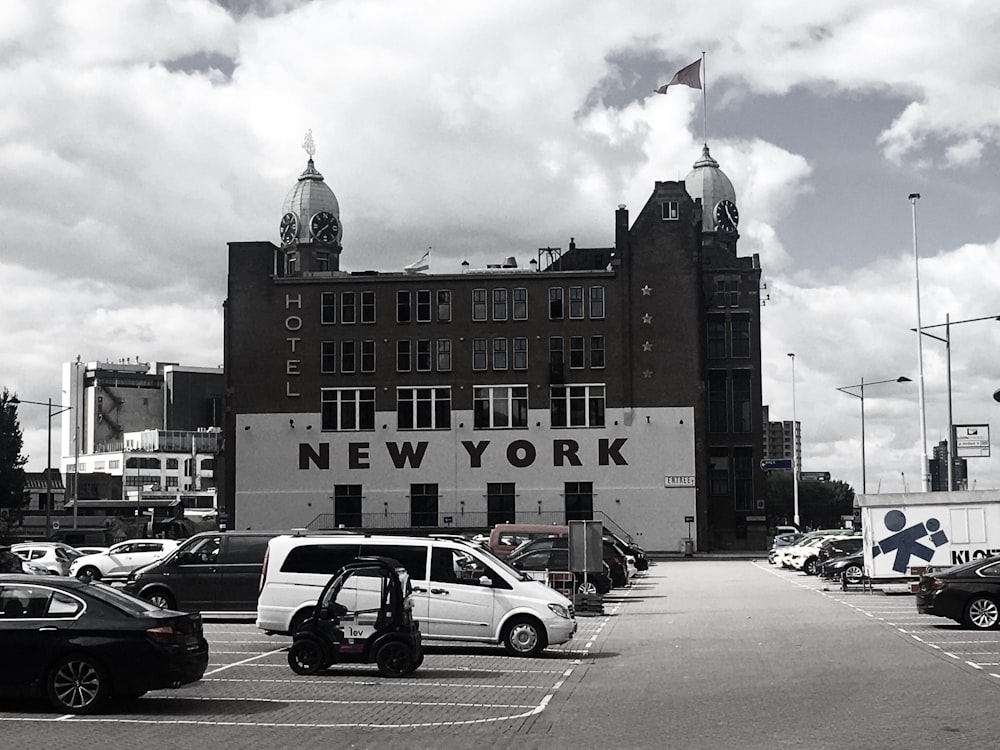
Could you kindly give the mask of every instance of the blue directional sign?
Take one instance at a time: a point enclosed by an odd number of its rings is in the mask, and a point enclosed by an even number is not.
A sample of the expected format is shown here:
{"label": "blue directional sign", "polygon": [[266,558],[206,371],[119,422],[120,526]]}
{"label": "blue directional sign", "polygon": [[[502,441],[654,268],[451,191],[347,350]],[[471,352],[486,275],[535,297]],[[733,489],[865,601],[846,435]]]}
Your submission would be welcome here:
{"label": "blue directional sign", "polygon": [[792,459],[782,458],[784,459],[767,459],[761,460],[760,465],[761,469],[765,471],[778,470],[792,470]]}

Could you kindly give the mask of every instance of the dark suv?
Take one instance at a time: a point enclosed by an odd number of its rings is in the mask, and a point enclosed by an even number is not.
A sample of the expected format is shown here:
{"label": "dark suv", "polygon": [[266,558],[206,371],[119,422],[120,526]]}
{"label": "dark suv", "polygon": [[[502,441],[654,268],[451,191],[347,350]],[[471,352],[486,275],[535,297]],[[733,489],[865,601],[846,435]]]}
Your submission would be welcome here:
{"label": "dark suv", "polygon": [[[621,587],[626,585],[628,581],[628,575],[627,564],[624,552],[615,541],[605,538],[603,542],[603,560],[608,565],[612,586]],[[551,536],[525,542],[514,550],[510,556],[521,555],[540,550],[553,549],[568,549],[569,539],[565,536]]]}

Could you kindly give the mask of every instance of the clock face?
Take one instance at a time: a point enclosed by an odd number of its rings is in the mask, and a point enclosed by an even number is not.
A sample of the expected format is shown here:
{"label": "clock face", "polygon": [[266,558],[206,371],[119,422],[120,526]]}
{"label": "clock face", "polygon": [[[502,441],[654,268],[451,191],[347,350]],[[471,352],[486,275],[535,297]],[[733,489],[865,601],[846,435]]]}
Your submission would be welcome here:
{"label": "clock face", "polygon": [[315,214],[312,218],[310,225],[313,237],[318,241],[324,243],[332,243],[336,241],[339,230],[339,223],[336,217],[328,211],[322,211]]}
{"label": "clock face", "polygon": [[729,200],[723,200],[718,203],[715,210],[715,215],[716,225],[721,229],[725,231],[734,231],[738,225],[739,220],[739,216],[736,204]]}
{"label": "clock face", "polygon": [[298,222],[294,213],[288,212],[282,218],[280,224],[280,237],[283,245],[288,245],[296,239],[298,231]]}

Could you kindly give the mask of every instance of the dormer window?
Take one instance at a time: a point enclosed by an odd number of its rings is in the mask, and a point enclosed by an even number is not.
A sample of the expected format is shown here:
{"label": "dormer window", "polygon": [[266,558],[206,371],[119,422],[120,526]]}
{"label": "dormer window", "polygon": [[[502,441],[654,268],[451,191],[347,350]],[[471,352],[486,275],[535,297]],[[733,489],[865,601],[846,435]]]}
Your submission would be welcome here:
{"label": "dormer window", "polygon": [[678,201],[663,201],[661,204],[661,217],[663,221],[675,221],[679,220],[679,205]]}

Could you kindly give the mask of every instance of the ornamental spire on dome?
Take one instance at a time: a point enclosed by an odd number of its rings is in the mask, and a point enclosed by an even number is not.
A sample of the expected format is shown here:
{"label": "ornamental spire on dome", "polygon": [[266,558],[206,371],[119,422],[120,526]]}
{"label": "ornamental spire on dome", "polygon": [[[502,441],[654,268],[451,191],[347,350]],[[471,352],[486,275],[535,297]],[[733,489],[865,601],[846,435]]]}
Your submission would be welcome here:
{"label": "ornamental spire on dome", "polygon": [[315,144],[311,128],[306,132],[302,146],[302,147],[309,156],[311,161],[315,154]]}

